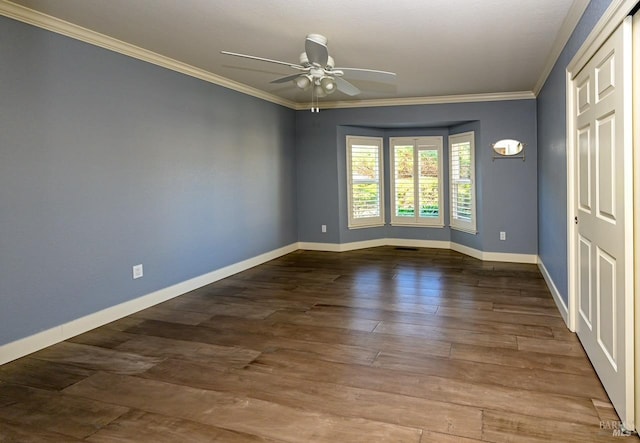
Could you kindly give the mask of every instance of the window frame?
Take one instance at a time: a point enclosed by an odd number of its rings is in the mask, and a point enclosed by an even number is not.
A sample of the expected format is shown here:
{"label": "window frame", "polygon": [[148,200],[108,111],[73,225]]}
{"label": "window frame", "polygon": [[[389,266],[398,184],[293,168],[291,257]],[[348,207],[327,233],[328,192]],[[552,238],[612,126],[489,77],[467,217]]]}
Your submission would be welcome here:
{"label": "window frame", "polygon": [[[351,229],[366,228],[384,226],[385,222],[385,206],[384,197],[385,193],[384,178],[384,152],[383,148],[384,144],[382,137],[361,136],[346,135],[346,160],[347,182],[348,228]],[[379,194],[378,209],[379,215],[375,217],[362,217],[358,218],[354,217],[353,194],[352,154],[354,145],[377,146],[378,158],[378,184]]]}
{"label": "window frame", "polygon": [[[391,217],[391,225],[396,226],[411,226],[444,228],[444,214],[445,210],[444,206],[443,189],[444,176],[443,171],[443,136],[417,136],[415,137],[389,137],[389,152],[391,176],[390,181]],[[405,146],[413,145],[413,173],[414,181],[413,185],[414,201],[414,217],[400,216],[396,216],[396,167],[395,163],[396,153],[395,147],[399,145]],[[419,157],[420,151],[436,151],[438,155],[438,203],[439,215],[436,217],[420,217],[419,169],[420,168]],[[421,145],[429,145],[429,148],[422,148]]]}
{"label": "window frame", "polygon": [[[449,144],[449,208],[450,228],[472,234],[477,234],[476,180],[475,155],[475,130],[462,133],[449,135],[448,146]],[[458,180],[454,179],[454,145],[462,144],[469,143],[470,147],[470,178]],[[455,196],[454,187],[464,181],[468,181],[471,186],[471,195],[470,208],[471,216],[469,220],[464,219],[456,216]]]}

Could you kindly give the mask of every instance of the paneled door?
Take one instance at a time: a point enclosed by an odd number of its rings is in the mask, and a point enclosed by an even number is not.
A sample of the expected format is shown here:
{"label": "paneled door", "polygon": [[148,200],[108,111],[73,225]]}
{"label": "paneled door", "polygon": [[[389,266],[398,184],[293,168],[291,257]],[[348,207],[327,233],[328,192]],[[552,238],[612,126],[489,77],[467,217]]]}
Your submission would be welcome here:
{"label": "paneled door", "polygon": [[576,331],[617,412],[627,428],[634,429],[633,302],[633,175],[631,101],[632,82],[631,37],[631,20],[629,16],[607,40],[579,72],[573,81],[574,157],[575,161],[574,210],[576,227],[575,231],[576,289]]}

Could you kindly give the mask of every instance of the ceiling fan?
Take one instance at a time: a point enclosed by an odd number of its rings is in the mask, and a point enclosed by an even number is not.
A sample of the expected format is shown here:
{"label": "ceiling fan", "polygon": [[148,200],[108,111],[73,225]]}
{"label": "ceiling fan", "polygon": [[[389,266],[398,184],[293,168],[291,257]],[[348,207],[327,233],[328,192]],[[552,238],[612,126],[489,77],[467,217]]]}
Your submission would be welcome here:
{"label": "ceiling fan", "polygon": [[396,73],[370,69],[340,67],[336,68],[333,58],[328,55],[327,38],[319,34],[308,34],[305,40],[305,52],[301,53],[299,59],[299,64],[286,62],[226,51],[221,51],[222,54],[284,65],[300,72],[275,79],[270,83],[285,83],[292,80],[299,89],[307,90],[311,89],[312,101],[312,112],[319,112],[317,97],[324,97],[338,90],[347,95],[354,96],[361,93],[360,89],[342,77],[346,75],[352,79],[381,82],[389,82],[395,80]]}

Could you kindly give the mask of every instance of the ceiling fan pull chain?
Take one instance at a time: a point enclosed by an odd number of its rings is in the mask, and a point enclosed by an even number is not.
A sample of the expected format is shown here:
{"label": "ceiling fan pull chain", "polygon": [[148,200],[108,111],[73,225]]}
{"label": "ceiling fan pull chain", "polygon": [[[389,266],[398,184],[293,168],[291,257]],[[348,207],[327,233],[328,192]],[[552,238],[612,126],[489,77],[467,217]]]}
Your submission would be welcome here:
{"label": "ceiling fan pull chain", "polygon": [[313,113],[317,113],[319,112],[318,99],[317,95],[315,91],[315,87],[312,87],[311,92],[311,112]]}

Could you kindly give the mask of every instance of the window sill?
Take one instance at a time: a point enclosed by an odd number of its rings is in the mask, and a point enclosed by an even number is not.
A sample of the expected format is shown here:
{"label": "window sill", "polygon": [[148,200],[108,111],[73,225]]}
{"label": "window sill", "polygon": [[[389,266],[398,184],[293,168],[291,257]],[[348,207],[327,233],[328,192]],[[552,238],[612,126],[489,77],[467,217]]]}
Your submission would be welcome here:
{"label": "window sill", "polygon": [[377,223],[373,224],[354,225],[350,225],[349,224],[348,229],[356,229],[369,228],[382,227],[386,224],[382,223]]}
{"label": "window sill", "polygon": [[445,228],[444,224],[436,224],[416,223],[412,223],[406,222],[404,223],[400,222],[394,222],[390,223],[391,226],[404,227],[412,227],[433,228]]}
{"label": "window sill", "polygon": [[475,235],[479,232],[474,228],[469,228],[451,225],[450,224],[450,228],[454,230],[460,231],[466,233],[474,235]]}

